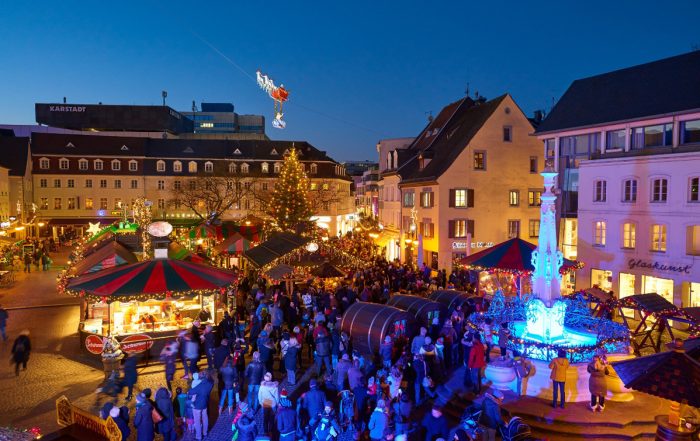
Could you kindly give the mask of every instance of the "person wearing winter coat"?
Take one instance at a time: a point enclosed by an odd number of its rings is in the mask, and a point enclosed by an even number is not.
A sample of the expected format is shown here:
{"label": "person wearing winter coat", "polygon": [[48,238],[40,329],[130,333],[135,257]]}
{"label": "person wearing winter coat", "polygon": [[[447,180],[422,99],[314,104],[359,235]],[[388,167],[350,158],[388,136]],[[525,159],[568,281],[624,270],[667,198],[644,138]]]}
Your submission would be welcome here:
{"label": "person wearing winter coat", "polygon": [[333,403],[329,401],[325,401],[324,408],[322,413],[316,416],[311,423],[313,427],[315,427],[313,434],[313,441],[330,441],[335,440],[340,433],[340,429],[333,408]]}
{"label": "person wearing winter coat", "polygon": [[589,378],[589,390],[591,394],[591,399],[589,407],[590,411],[595,411],[602,412],[605,407],[605,397],[607,393],[607,385],[606,376],[609,375],[609,370],[606,363],[602,359],[600,356],[596,355],[588,365],[587,370],[590,375]]}
{"label": "person wearing winter coat", "polygon": [[427,413],[423,419],[421,425],[425,432],[425,441],[434,441],[440,437],[445,438],[448,436],[449,429],[446,417],[442,414],[441,410],[438,406],[434,405],[430,413]]}
{"label": "person wearing winter coat", "polygon": [[276,426],[279,433],[279,441],[294,441],[297,427],[297,418],[296,413],[292,407],[292,403],[286,396],[282,396],[279,403],[280,405],[276,417]]}
{"label": "person wearing winter coat", "polygon": [[498,343],[500,351],[501,356],[500,357],[501,360],[505,360],[507,352],[507,344],[509,340],[511,333],[508,327],[508,322],[503,322],[500,326],[498,333]]}
{"label": "person wearing winter coat", "polygon": [[234,391],[235,384],[238,380],[238,371],[232,366],[230,357],[229,359],[228,357],[219,370],[219,374],[223,383],[223,388],[221,391],[221,395],[219,403],[219,414],[222,413],[226,400],[228,399],[228,406],[229,414],[233,414],[233,408],[235,404]]}
{"label": "person wearing winter coat", "polygon": [[387,335],[384,342],[380,344],[379,350],[379,354],[384,368],[387,369],[391,367],[392,362],[393,344],[391,336]]}
{"label": "person wearing winter coat", "polygon": [[370,439],[373,441],[379,441],[385,439],[388,430],[389,420],[388,416],[386,412],[384,400],[378,400],[377,405],[370,417],[368,425]]}
{"label": "person wearing winter coat", "polygon": [[124,382],[128,389],[126,401],[130,401],[133,396],[133,389],[137,381],[138,374],[136,366],[138,361],[135,355],[128,355],[125,360],[123,366],[124,378]]}
{"label": "person wearing winter coat", "polygon": [[344,386],[349,372],[352,367],[352,363],[348,354],[343,354],[340,361],[338,361],[336,368],[336,387],[338,391],[345,389]]}
{"label": "person wearing winter coat", "polygon": [[207,367],[211,370],[214,366],[214,353],[216,349],[217,336],[213,329],[212,325],[207,325],[204,332],[203,336],[203,340],[205,353],[207,360]]}
{"label": "person wearing winter coat", "polygon": [[330,336],[320,322],[319,325],[314,329],[315,361],[315,371],[320,374],[322,363],[325,367],[328,375],[333,372],[331,361],[331,340]]}
{"label": "person wearing winter coat", "polygon": [[360,359],[354,359],[351,366],[348,371],[348,381],[350,390],[354,390],[355,388],[360,386],[364,384],[363,379],[364,375],[360,367]]}
{"label": "person wearing winter coat", "polygon": [[258,394],[265,371],[265,366],[261,363],[259,352],[254,352],[251,363],[246,368],[245,373],[245,377],[248,383],[247,400],[249,406],[254,413],[256,413],[259,407]]}
{"label": "person wearing winter coat", "polygon": [[483,343],[482,345],[480,334],[475,334],[473,341],[473,345],[469,355],[468,363],[467,365],[471,373],[471,377],[474,393],[478,395],[481,393],[481,384],[482,370],[486,367],[485,356],[485,349]]}
{"label": "person wearing winter coat", "polygon": [[238,432],[238,441],[255,441],[258,434],[254,411],[244,402],[239,403],[239,409],[241,413],[241,416],[234,424]]}
{"label": "person wearing winter coat", "polygon": [[483,401],[482,402],[482,413],[479,422],[485,427],[484,436],[484,441],[495,441],[497,431],[505,425],[501,415],[501,406],[504,396],[502,392],[496,389],[491,393],[486,393]]}
{"label": "person wearing winter coat", "polygon": [[123,418],[118,407],[114,406],[109,411],[108,416],[112,418],[119,428],[122,436],[121,440],[126,441],[130,435],[131,431],[129,427],[128,419],[126,420]]}
{"label": "person wearing winter coat", "polygon": [[290,337],[286,352],[284,356],[284,363],[285,369],[287,373],[287,382],[293,387],[296,383],[296,372],[298,357],[299,349],[300,347],[295,337]]}
{"label": "person wearing winter coat", "polygon": [[419,335],[417,335],[412,339],[411,348],[411,353],[415,355],[420,353],[420,350],[425,343],[425,338],[427,334],[427,329],[421,326]]}
{"label": "person wearing winter coat", "polygon": [[137,441],[153,441],[155,437],[154,424],[152,416],[152,411],[153,409],[149,401],[143,393],[139,393],[136,399],[136,411],[133,424],[137,431]]}
{"label": "person wearing winter coat", "polygon": [[265,367],[266,371],[273,371],[273,366],[274,356],[276,352],[273,341],[268,337],[267,331],[262,331],[259,339],[258,340],[258,347],[260,355],[260,360]]}
{"label": "person wearing winter coat", "polygon": [[312,419],[324,411],[325,393],[318,388],[318,383],[316,379],[312,378],[309,382],[309,390],[301,395],[297,404],[297,415],[299,424],[303,426],[310,425]]}
{"label": "person wearing winter coat", "polygon": [[557,359],[556,357],[550,362],[549,367],[551,370],[550,378],[553,383],[553,396],[552,407],[556,408],[559,394],[560,396],[560,407],[564,409],[565,399],[565,390],[566,372],[570,364],[569,360],[566,357],[566,352],[563,350],[559,350]]}
{"label": "person wearing winter coat", "polygon": [[176,370],[176,362],[178,351],[178,345],[176,341],[174,341],[169,344],[165,346],[161,352],[160,357],[161,362],[164,364],[166,382],[168,390],[172,390],[172,383]]}
{"label": "person wearing winter coat", "polygon": [[263,428],[265,434],[271,434],[273,425],[274,414],[277,408],[279,401],[279,392],[278,388],[279,384],[277,381],[273,381],[272,372],[266,372],[264,378],[265,379],[261,382],[258,394],[258,399],[260,406],[262,406],[264,414],[263,415],[264,419]]}
{"label": "person wearing winter coat", "polygon": [[15,365],[15,372],[16,376],[19,376],[19,367],[21,363],[23,370],[26,370],[28,360],[30,356],[31,348],[31,342],[29,338],[29,331],[24,329],[15,340],[12,347],[12,361]]}
{"label": "person wearing winter coat", "polygon": [[157,424],[159,433],[163,435],[163,441],[175,441],[177,437],[176,430],[174,411],[173,407],[172,396],[169,390],[163,387],[162,387],[157,390],[155,398],[155,402],[158,410],[163,417],[163,420]]}
{"label": "person wearing winter coat", "polygon": [[193,381],[193,385],[188,393],[192,398],[195,436],[197,440],[201,440],[202,438],[207,436],[209,428],[208,414],[207,410],[211,392],[213,388],[213,382],[205,375],[202,379],[200,374],[201,381],[197,384]]}
{"label": "person wearing winter coat", "polygon": [[493,345],[493,338],[492,319],[487,317],[481,327],[481,330],[483,334],[483,341],[486,346],[485,354],[486,358],[486,364],[490,363],[490,355],[491,349]]}
{"label": "person wearing winter coat", "polygon": [[522,396],[522,388],[524,381],[527,390],[527,380],[530,375],[532,371],[533,365],[529,360],[520,356],[515,356],[513,362],[517,380],[517,387],[516,391],[518,396]]}

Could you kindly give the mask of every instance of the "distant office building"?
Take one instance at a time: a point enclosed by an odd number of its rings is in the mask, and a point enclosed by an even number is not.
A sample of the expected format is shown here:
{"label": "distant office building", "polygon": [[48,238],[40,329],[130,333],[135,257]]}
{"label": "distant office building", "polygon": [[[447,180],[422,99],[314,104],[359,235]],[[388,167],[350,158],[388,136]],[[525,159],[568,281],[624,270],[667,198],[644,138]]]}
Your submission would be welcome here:
{"label": "distant office building", "polygon": [[194,122],[194,133],[199,134],[236,134],[240,133],[257,134],[265,135],[265,118],[261,115],[238,115],[234,110],[234,105],[230,103],[201,103],[201,111],[181,112]]}
{"label": "distant office building", "polygon": [[363,161],[346,161],[342,163],[346,169],[347,175],[350,176],[360,176],[366,171],[377,167],[377,162],[367,160]]}

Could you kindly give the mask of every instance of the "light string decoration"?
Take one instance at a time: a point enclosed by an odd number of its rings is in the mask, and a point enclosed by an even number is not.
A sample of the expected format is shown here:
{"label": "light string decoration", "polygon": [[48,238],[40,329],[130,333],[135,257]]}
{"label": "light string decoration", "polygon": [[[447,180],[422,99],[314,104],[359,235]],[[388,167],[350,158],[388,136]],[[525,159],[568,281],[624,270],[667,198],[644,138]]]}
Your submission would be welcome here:
{"label": "light string decoration", "polygon": [[273,189],[269,205],[269,214],[276,229],[283,231],[295,231],[302,224],[308,224],[312,214],[312,208],[308,193],[310,186],[309,180],[299,159],[297,150],[293,147],[285,156],[278,179]]}

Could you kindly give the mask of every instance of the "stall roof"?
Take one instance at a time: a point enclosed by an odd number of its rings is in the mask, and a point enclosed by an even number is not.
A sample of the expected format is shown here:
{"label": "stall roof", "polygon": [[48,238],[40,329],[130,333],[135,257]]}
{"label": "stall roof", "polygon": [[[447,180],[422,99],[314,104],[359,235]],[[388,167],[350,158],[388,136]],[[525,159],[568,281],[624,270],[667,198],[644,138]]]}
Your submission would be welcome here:
{"label": "stall roof", "polygon": [[92,252],[82,260],[76,263],[70,271],[71,275],[80,275],[102,269],[137,262],[136,256],[117,241],[111,241],[104,244]]}
{"label": "stall roof", "polygon": [[625,298],[625,300],[634,303],[638,305],[640,309],[653,313],[658,313],[666,311],[676,311],[677,307],[660,295],[656,293],[650,293],[646,294],[637,294]]}
{"label": "stall roof", "polygon": [[287,232],[281,232],[272,237],[259,245],[243,253],[246,258],[250,261],[253,266],[260,268],[271,263],[275,260],[291,252],[308,243],[311,239]]}

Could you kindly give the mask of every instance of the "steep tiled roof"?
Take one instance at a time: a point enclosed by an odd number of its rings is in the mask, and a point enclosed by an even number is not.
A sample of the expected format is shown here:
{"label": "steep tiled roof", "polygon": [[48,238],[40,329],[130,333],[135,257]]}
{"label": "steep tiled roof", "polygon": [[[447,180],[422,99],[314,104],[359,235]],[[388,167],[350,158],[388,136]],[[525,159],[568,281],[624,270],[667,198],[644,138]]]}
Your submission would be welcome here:
{"label": "steep tiled roof", "polygon": [[[429,124],[408,149],[413,156],[398,168],[398,174],[402,177],[401,184],[435,180],[447,170],[507,95],[503,95],[490,101],[481,102],[466,98],[450,104],[443,109],[435,120]],[[419,156],[422,152],[424,158],[429,158],[430,162],[421,170],[419,166]]]}
{"label": "steep tiled roof", "polygon": [[574,81],[537,129],[536,134],[636,119],[695,109],[700,109],[700,50],[689,53]]}

